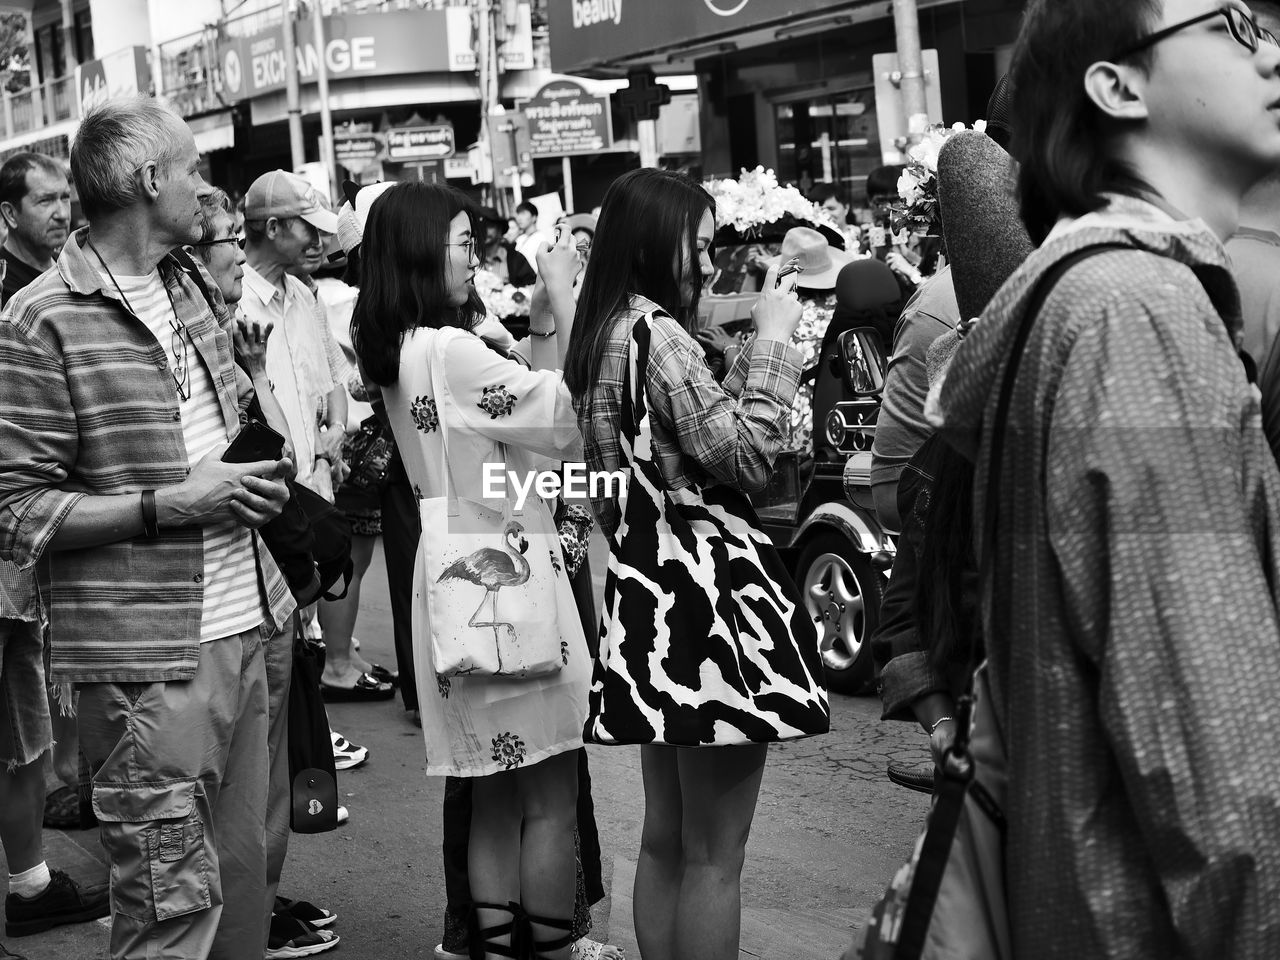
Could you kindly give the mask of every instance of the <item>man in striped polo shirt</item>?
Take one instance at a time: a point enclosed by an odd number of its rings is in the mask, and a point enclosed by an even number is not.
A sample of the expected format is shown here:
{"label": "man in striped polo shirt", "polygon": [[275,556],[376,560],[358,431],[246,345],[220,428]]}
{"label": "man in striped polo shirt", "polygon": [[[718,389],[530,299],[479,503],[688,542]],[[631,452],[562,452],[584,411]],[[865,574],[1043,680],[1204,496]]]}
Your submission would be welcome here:
{"label": "man in striped polo shirt", "polygon": [[94,805],[111,865],[111,958],[248,958],[262,956],[266,939],[263,815],[267,789],[267,711],[264,645],[285,627],[294,605],[283,578],[254,530],[282,511],[292,464],[286,459],[227,465],[219,457],[240,428],[252,387],[233,362],[229,318],[219,296],[211,304],[168,252],[200,238],[199,154],[186,124],[148,97],[113,100],[84,117],[72,150],[71,167],[90,226],[69,238],[55,268],[18,294],[0,317],[0,556],[25,568],[50,557],[53,680],[78,684],[81,744],[94,770]]}

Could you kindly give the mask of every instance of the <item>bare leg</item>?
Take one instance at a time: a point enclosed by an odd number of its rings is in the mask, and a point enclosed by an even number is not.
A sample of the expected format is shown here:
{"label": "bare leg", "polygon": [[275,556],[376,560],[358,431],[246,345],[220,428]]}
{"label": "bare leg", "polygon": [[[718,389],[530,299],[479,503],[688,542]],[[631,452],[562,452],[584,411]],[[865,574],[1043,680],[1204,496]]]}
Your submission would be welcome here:
{"label": "bare leg", "polygon": [[325,646],[325,663],[321,682],[335,686],[352,687],[360,675],[370,669],[371,665],[352,649],[352,638],[359,609],[362,579],[372,559],[376,537],[356,535],[352,539],[353,574],[346,596],[339,601],[321,601],[319,605],[319,618],[323,631]]}
{"label": "bare leg", "polygon": [[642,960],[673,960],[676,956],[676,917],[683,873],[682,830],[683,808],[676,748],[661,746],[645,746],[641,748],[642,772],[645,795],[645,813],[633,895],[634,925]]}
{"label": "bare leg", "polygon": [[[520,901],[521,803],[514,773],[505,772],[473,779],[471,828],[468,855],[468,868],[472,903],[504,904]],[[507,911],[478,909],[478,926],[482,929],[506,924],[513,919]],[[495,943],[510,947],[510,935],[494,938]],[[485,960],[503,960],[498,954],[484,952]]]}
{"label": "bare leg", "polygon": [[766,745],[678,750],[680,789],[684,800],[682,844],[685,864],[676,914],[676,948],[668,955],[674,960],[738,960],[741,912],[740,877],[767,753]]}
{"label": "bare leg", "polygon": [[0,762],[0,840],[3,844],[9,872],[13,874],[21,873],[38,865],[43,861],[42,842],[42,821],[44,805],[44,755],[34,761],[11,770]]}
{"label": "bare leg", "polygon": [[574,841],[577,807],[577,751],[568,751],[517,772],[523,815],[523,835],[521,845],[521,904],[530,916],[563,921],[565,926],[559,927],[533,922],[531,926],[533,939],[542,944],[568,938],[569,942],[559,949],[538,948],[534,955],[540,960],[569,960],[572,941],[570,934],[576,893],[576,862]]}

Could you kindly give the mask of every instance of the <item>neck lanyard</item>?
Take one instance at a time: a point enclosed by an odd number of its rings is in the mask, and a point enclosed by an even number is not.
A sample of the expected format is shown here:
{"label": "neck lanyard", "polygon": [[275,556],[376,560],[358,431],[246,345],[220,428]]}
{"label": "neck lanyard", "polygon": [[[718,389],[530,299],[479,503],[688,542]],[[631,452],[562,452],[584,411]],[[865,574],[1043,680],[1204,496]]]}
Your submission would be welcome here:
{"label": "neck lanyard", "polygon": [[[164,289],[169,300],[172,312],[168,319],[172,334],[171,341],[174,362],[170,369],[178,395],[182,401],[189,400],[191,396],[187,346],[189,338],[185,325],[179,317],[169,289],[161,277],[161,285]],[[86,242],[103,267],[125,306],[136,318],[140,319],[102,255],[90,239]]]}

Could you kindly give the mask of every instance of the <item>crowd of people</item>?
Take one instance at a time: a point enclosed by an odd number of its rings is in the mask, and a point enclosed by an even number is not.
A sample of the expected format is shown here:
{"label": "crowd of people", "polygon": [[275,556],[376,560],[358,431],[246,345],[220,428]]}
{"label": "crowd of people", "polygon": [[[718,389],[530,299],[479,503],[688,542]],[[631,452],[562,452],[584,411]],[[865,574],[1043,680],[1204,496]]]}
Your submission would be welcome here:
{"label": "crowd of people", "polygon": [[[874,258],[838,187],[811,187],[832,224],[791,229],[764,270],[747,337],[708,344],[697,336],[700,300],[714,273],[715,201],[685,174],[641,168],[616,179],[597,210],[539,229],[537,209],[521,204],[513,223],[436,183],[348,184],[340,210],[302,177],[277,169],[257,177],[238,204],[202,178],[196,142],[184,122],[149,97],[110,100],[83,118],[67,169],[41,154],[19,153],[0,166],[4,306],[0,318],[0,835],[9,869],[5,932],[16,937],[109,915],[111,958],[301,958],[337,947],[337,910],[279,892],[291,826],[290,709],[299,651],[323,640],[319,690],[328,701],[385,701],[397,696],[422,733],[426,776],[445,778],[442,843],[447,897],[436,959],[619,960],[618,948],[591,939],[591,906],[605,896],[586,744],[640,745],[645,807],[634,892],[637,943],[645,960],[731,960],[739,955],[742,869],[769,744],[826,734],[830,715],[813,622],[745,495],[763,488],[780,453],[809,443],[806,376],[839,303],[891,344],[870,484],[881,522],[901,536],[873,645],[885,718],[920,724],[939,772],[954,769],[975,689],[984,699],[1005,750],[1003,869],[1011,957],[1280,956],[1280,777],[1268,723],[1279,672],[1280,354],[1274,271],[1280,238],[1280,4],[1195,0],[1031,0],[1012,62],[966,159],[939,158],[941,249],[890,245]],[[350,534],[341,590],[317,563],[273,553],[266,530],[306,493],[334,506]],[[67,814],[96,824],[111,869],[109,890],[86,889],[44,860],[41,823]],[[356,634],[362,579],[382,537],[397,650],[394,670],[365,658]],[[587,503],[492,492],[487,467],[530,478],[576,464],[627,483],[593,490]],[[472,281],[479,268],[533,288],[526,336],[518,341],[486,308]],[[596,609],[585,545],[597,524],[610,550],[603,609]],[[322,724],[338,770],[366,763],[369,752]],[[223,459],[231,443],[277,437],[240,463]],[[88,225],[70,230],[72,182]],[[64,783],[59,799],[45,797],[47,771]]]}

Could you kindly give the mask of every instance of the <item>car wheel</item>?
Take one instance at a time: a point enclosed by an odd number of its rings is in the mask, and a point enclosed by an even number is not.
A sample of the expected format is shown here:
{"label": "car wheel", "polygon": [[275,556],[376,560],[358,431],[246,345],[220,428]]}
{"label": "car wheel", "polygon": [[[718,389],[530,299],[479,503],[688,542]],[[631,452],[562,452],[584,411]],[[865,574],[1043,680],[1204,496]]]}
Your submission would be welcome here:
{"label": "car wheel", "polygon": [[821,655],[829,688],[835,692],[853,694],[861,692],[873,676],[873,663],[869,640],[878,622],[884,576],[872,566],[871,559],[838,533],[822,533],[803,548],[798,562],[796,580],[802,592],[807,612],[819,627]]}

